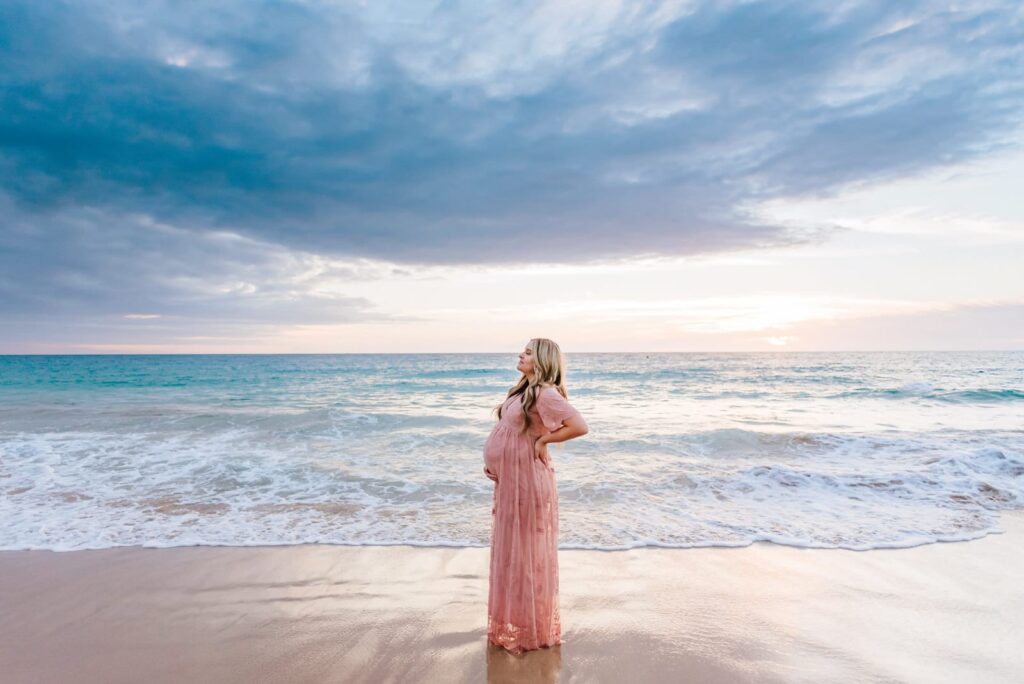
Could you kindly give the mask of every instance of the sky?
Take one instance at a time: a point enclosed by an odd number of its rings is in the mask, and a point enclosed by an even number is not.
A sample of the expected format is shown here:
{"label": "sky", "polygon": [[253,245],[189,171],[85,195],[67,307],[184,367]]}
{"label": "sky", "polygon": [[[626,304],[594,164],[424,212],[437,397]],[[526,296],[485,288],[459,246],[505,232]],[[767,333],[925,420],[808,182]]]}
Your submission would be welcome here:
{"label": "sky", "polygon": [[1024,341],[1024,9],[1018,2],[484,2],[64,2],[3,2],[0,15],[0,353],[174,353],[517,352],[531,337],[550,337],[570,352],[702,351],[1022,350]]}

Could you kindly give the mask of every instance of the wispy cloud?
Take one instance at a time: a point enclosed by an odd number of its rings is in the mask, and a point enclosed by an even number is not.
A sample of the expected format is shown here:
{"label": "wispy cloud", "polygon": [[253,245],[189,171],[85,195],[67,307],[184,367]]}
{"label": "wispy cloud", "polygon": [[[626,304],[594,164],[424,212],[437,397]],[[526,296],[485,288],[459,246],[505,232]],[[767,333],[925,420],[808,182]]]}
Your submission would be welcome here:
{"label": "wispy cloud", "polygon": [[798,323],[854,319],[872,316],[909,315],[958,308],[956,304],[939,304],[927,301],[859,298],[824,292],[814,295],[770,291],[751,295],[652,300],[595,298],[539,304],[528,302],[516,305],[495,305],[473,311],[464,307],[434,308],[421,311],[424,316],[479,316],[509,318],[522,321],[579,320],[616,326],[628,325],[639,320],[670,322],[674,328],[699,333],[754,332],[773,329],[782,329]]}
{"label": "wispy cloud", "polygon": [[61,208],[50,213],[45,227],[38,224],[35,217],[8,203],[0,206],[6,222],[0,240],[0,312],[10,323],[38,317],[58,317],[68,323],[105,316],[133,320],[244,322],[279,324],[393,319],[393,315],[377,312],[369,299],[345,296],[344,287],[352,281],[407,277],[390,265],[357,259],[341,260],[288,249],[279,245],[223,231],[185,230],[140,214],[113,214],[98,208]]}

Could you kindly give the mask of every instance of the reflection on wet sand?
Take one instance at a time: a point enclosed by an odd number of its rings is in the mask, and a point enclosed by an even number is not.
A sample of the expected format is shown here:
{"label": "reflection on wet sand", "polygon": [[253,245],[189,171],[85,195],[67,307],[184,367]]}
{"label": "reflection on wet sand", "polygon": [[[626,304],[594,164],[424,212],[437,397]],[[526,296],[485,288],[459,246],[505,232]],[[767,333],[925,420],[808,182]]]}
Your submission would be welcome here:
{"label": "reflection on wet sand", "polygon": [[1024,682],[1017,635],[1024,632],[1024,594],[1017,570],[1024,565],[1024,514],[1004,511],[1000,524],[1007,531],[975,541],[866,552],[795,548],[759,543],[744,548],[640,549],[623,552],[561,550],[560,581],[564,644],[513,655],[486,639],[488,548],[347,547],[331,546],[124,548],[58,553],[47,551],[0,551],[0,668],[2,683],[144,681],[148,683],[285,681],[366,683],[403,682],[729,682],[911,681],[954,682],[982,679],[993,682]]}
{"label": "reflection on wet sand", "polygon": [[514,654],[486,640],[487,684],[509,684],[513,683],[534,684],[552,684],[557,681],[561,666],[561,645],[528,651],[518,654]]}

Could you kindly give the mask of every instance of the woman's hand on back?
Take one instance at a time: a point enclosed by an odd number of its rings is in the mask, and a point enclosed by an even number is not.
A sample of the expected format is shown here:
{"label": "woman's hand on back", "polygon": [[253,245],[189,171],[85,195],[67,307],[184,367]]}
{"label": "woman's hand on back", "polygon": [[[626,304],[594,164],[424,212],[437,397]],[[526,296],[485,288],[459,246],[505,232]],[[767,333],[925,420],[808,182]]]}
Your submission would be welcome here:
{"label": "woman's hand on back", "polygon": [[545,466],[550,467],[550,455],[549,455],[547,442],[541,438],[537,438],[534,444],[535,450],[535,457],[539,459]]}

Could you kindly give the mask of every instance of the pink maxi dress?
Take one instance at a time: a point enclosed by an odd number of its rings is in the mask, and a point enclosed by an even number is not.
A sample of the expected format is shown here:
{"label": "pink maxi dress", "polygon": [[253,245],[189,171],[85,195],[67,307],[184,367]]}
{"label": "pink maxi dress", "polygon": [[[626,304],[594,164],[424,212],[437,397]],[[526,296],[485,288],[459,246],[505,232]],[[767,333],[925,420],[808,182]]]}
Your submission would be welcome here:
{"label": "pink maxi dress", "polygon": [[554,468],[546,465],[535,456],[534,442],[539,437],[562,427],[563,421],[578,413],[555,388],[550,386],[542,389],[531,411],[531,429],[526,433],[519,433],[523,423],[521,394],[506,400],[499,420],[484,446],[484,464],[497,478],[494,489],[488,608],[488,640],[514,653],[562,644],[559,603],[558,550],[558,500]]}

